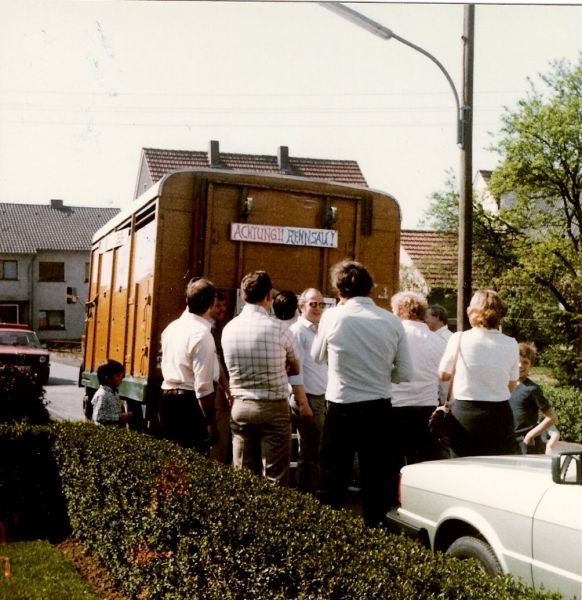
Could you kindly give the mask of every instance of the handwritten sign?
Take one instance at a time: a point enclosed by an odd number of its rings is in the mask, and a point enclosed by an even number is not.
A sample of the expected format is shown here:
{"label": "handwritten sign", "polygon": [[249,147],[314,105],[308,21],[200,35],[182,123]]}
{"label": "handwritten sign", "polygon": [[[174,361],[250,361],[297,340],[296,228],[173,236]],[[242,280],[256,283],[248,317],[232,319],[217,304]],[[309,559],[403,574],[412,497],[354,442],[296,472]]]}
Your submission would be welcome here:
{"label": "handwritten sign", "polygon": [[338,248],[338,232],[335,230],[280,226],[240,223],[231,223],[231,240],[237,241],[275,244],[318,247],[327,248]]}

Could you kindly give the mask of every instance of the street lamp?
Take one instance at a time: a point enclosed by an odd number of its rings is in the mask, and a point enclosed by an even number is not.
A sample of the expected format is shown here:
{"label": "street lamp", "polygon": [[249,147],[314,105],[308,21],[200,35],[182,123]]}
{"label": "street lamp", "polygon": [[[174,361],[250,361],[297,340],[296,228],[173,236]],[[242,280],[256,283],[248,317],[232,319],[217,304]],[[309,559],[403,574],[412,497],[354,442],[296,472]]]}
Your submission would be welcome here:
{"label": "street lamp", "polygon": [[435,57],[425,50],[402,37],[396,34],[390,29],[374,21],[343,4],[334,2],[319,2],[320,5],[385,40],[394,39],[410,47],[424,55],[437,65],[446,78],[450,86],[454,96],[457,112],[457,144],[463,146],[463,125],[459,97],[453,81],[449,74],[441,63]]}
{"label": "street lamp", "polygon": [[461,152],[459,185],[460,189],[459,204],[458,277],[457,312],[457,326],[459,330],[465,329],[468,324],[466,312],[471,291],[472,267],[472,187],[471,183],[472,165],[472,121],[473,69],[474,9],[474,5],[465,5],[464,30],[463,40],[464,44],[463,69],[463,105],[461,105],[454,82],[442,64],[429,52],[396,34],[390,29],[378,23],[343,4],[335,2],[319,2],[320,5],[385,40],[394,39],[424,55],[437,65],[447,80],[453,93],[456,105],[457,143]]}

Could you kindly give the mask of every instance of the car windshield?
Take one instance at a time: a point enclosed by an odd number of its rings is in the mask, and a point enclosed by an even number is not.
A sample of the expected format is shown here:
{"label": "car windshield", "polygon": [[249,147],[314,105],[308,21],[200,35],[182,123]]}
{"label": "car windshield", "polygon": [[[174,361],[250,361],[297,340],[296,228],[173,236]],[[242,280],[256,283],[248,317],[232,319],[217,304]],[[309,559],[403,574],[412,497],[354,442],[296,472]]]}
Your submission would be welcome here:
{"label": "car windshield", "polygon": [[18,331],[0,331],[0,345],[9,346],[20,346],[32,348],[40,348],[41,346],[39,340],[34,332]]}

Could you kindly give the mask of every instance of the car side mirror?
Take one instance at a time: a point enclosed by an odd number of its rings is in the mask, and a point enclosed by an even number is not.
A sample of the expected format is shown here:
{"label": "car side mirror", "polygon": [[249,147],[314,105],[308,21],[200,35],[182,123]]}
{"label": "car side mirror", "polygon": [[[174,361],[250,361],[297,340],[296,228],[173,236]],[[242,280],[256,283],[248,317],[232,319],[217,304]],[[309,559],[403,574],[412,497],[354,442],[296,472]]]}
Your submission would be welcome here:
{"label": "car side mirror", "polygon": [[563,452],[558,456],[552,457],[552,480],[558,484],[573,484],[582,485],[582,452]]}

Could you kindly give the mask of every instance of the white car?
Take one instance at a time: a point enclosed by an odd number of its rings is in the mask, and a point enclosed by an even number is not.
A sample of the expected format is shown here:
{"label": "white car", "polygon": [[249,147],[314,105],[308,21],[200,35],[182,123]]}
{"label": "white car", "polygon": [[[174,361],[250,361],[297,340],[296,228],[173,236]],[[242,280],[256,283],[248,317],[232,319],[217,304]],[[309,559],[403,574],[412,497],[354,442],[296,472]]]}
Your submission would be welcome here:
{"label": "white car", "polygon": [[582,453],[563,453],[559,456],[507,456],[471,457],[427,462],[406,466],[401,471],[400,494],[401,507],[386,514],[387,527],[413,534],[436,551],[442,551],[460,558],[476,558],[488,574],[508,573],[522,580],[527,585],[561,593],[566,598],[582,598]]}

